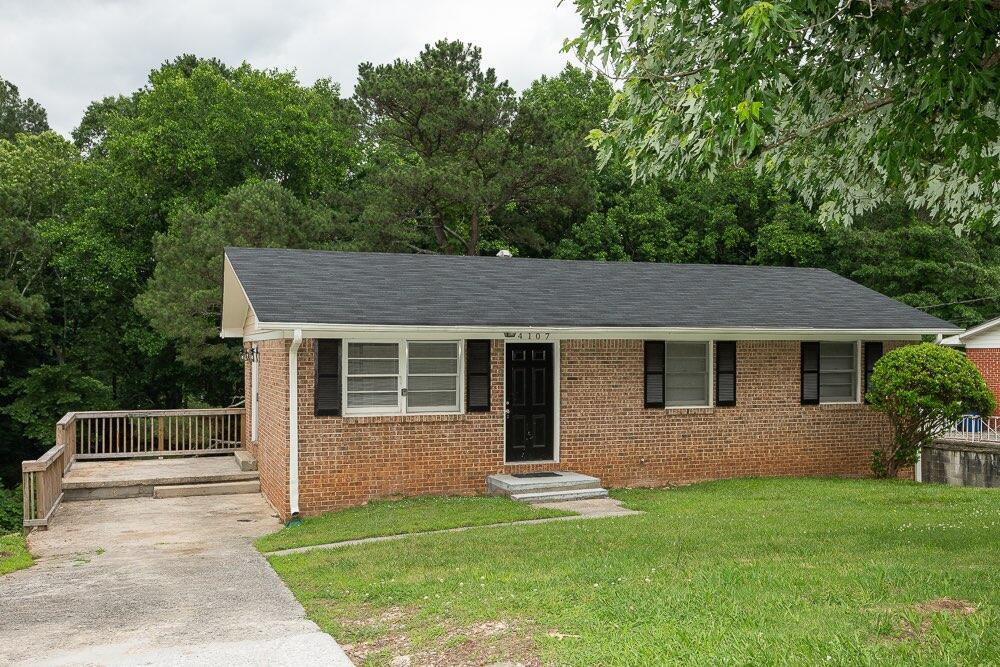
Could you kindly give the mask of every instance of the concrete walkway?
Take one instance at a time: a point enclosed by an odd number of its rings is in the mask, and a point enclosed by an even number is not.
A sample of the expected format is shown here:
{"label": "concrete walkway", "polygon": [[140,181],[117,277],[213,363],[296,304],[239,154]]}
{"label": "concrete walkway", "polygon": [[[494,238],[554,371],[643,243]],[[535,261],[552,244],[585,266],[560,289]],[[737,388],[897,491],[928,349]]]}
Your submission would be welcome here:
{"label": "concrete walkway", "polygon": [[544,503],[531,503],[535,507],[556,509],[573,512],[573,515],[516,521],[493,524],[460,527],[347,540],[336,542],[285,549],[268,552],[266,556],[280,556],[325,549],[335,549],[370,543],[403,540],[428,535],[461,532],[486,529],[549,523],[553,522],[616,517],[643,514],[625,507],[619,501],[609,498],[590,499]]}
{"label": "concrete walkway", "polygon": [[253,546],[252,539],[280,527],[272,511],[258,494],[156,500],[149,498],[63,503],[49,531],[32,533],[28,543],[38,562],[31,568],[0,577],[0,664],[89,665],[263,665],[351,665],[336,641],[307,619],[301,606]]}

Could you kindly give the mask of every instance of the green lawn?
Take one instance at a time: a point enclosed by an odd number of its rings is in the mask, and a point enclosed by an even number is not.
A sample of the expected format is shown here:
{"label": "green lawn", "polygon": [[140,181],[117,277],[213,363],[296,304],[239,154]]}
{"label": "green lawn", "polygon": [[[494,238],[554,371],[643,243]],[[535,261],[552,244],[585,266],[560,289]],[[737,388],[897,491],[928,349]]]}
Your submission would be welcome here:
{"label": "green lawn", "polygon": [[259,550],[266,552],[297,547],[338,542],[360,538],[430,531],[466,526],[475,526],[569,515],[573,513],[547,509],[540,509],[502,497],[417,497],[395,501],[375,501],[362,506],[303,520],[302,525],[286,528],[261,538],[256,543]]}
{"label": "green lawn", "polygon": [[0,535],[0,576],[32,565],[33,561],[28,551],[24,537],[19,532],[6,535]]}
{"label": "green lawn", "polygon": [[[723,664],[1000,664],[1000,491],[881,481],[763,479],[716,482],[672,490],[629,490],[614,495],[646,515],[467,531],[271,558],[272,565],[304,605],[310,617],[344,644],[359,664],[386,664],[396,655],[412,655],[412,664],[484,664],[495,658],[534,663],[581,665]],[[389,517],[395,506],[386,504],[379,511]]]}

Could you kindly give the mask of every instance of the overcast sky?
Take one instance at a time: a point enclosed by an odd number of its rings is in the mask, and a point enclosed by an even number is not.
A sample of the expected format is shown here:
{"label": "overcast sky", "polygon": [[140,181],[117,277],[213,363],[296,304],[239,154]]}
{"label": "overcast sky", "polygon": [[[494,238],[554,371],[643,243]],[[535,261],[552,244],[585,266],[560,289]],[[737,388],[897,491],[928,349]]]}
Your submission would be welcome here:
{"label": "overcast sky", "polygon": [[0,76],[17,84],[23,97],[32,97],[46,108],[52,128],[67,134],[77,125],[87,104],[104,96],[131,92],[144,84],[149,71],[164,61],[185,52],[217,58],[233,66],[245,60],[255,66],[297,70],[300,81],[308,84],[322,76],[339,82],[347,95],[351,92],[360,61],[387,62],[399,57],[413,58],[424,44],[445,37],[474,43],[483,48],[484,61],[520,90],[540,75],[557,73],[570,57],[559,52],[564,38],[576,36],[579,23],[569,0],[559,7],[555,0],[121,0],[1,0],[0,5]]}

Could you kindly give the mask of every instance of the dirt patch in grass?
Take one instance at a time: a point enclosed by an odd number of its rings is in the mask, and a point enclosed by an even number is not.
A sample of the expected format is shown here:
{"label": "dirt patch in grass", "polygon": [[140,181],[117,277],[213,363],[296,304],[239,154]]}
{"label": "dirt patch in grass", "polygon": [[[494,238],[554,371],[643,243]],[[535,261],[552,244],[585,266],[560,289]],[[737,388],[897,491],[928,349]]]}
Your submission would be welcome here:
{"label": "dirt patch in grass", "polygon": [[485,665],[498,662],[534,667],[541,665],[530,627],[523,623],[497,620],[485,621],[465,626],[446,622],[441,627],[441,633],[428,640],[414,642],[406,631],[407,621],[412,611],[397,607],[393,607],[364,618],[341,619],[342,626],[361,638],[357,642],[341,645],[352,661],[359,665],[384,664],[393,667],[450,667],[474,665]]}
{"label": "dirt patch in grass", "polygon": [[948,613],[966,616],[975,612],[978,608],[970,602],[946,597],[942,597],[916,605],[912,608],[921,616],[916,620],[909,618],[901,620],[899,624],[899,631],[895,638],[898,641],[914,641],[919,642],[924,640],[932,628],[932,620],[931,615],[938,613]]}
{"label": "dirt patch in grass", "polygon": [[961,615],[968,615],[974,613],[978,608],[968,601],[958,600],[946,597],[942,597],[916,606],[916,610],[922,613],[938,613],[942,612],[957,613]]}

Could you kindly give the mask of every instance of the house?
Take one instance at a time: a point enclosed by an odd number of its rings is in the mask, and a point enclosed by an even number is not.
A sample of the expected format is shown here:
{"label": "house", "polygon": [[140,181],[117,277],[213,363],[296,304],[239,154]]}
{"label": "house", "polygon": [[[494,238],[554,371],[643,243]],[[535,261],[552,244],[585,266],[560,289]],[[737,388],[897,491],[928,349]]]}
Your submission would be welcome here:
{"label": "house", "polygon": [[530,259],[226,248],[222,336],[243,339],[249,415],[245,439],[259,466],[262,491],[283,516],[316,513],[393,495],[484,493],[489,475],[557,471],[589,474],[612,486],[657,485],[751,475],[865,475],[873,447],[889,434],[886,419],[862,403],[872,364],[887,349],[928,336],[952,334],[960,329],[825,270],[804,268],[592,262]]}
{"label": "house", "polygon": [[942,339],[942,344],[957,347],[964,347],[966,355],[978,368],[1000,405],[1000,317],[983,323],[959,334]]}

